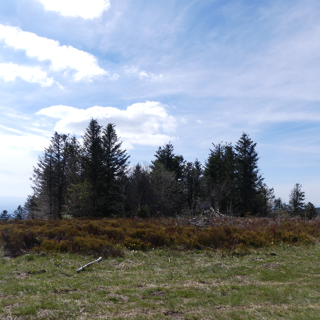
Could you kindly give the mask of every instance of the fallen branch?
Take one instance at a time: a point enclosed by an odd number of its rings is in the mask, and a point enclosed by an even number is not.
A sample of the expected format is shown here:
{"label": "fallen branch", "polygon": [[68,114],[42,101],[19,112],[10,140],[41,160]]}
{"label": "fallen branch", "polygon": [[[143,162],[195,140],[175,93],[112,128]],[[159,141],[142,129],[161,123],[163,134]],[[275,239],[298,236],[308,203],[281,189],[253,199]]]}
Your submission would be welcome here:
{"label": "fallen branch", "polygon": [[102,259],[102,257],[101,257],[96,260],[87,264],[84,266],[80,268],[75,272],[79,273],[81,271],[82,271],[87,267],[93,264],[101,261]]}

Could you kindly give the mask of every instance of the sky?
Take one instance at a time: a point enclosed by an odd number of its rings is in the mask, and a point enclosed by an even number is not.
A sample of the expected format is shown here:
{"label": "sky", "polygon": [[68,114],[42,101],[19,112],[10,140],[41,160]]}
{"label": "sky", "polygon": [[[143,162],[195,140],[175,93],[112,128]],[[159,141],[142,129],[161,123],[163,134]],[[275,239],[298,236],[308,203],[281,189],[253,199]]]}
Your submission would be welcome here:
{"label": "sky", "polygon": [[266,184],[274,188],[276,196],[288,202],[289,194],[295,183],[300,183],[308,201],[320,207],[320,19],[320,2],[315,0],[262,0],[164,0],[160,1],[134,0],[0,0],[0,210],[12,211],[32,193],[30,178],[33,170],[54,132],[75,134],[80,138],[92,117],[104,126],[113,122],[129,154],[131,163],[151,162],[158,147],[172,141],[175,151],[189,161],[200,160],[204,165],[213,143],[226,142],[236,143],[245,131],[257,145],[256,150],[259,154],[259,168]]}

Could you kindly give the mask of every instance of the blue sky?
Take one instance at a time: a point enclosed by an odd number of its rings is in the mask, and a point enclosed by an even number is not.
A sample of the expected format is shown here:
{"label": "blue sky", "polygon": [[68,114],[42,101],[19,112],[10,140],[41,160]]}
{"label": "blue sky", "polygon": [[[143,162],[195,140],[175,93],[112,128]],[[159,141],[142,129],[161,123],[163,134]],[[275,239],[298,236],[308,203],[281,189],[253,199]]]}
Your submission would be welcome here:
{"label": "blue sky", "polygon": [[276,196],[288,202],[288,196],[295,183],[301,183],[307,200],[320,207],[320,89],[320,1],[288,1],[166,0],[161,1],[123,0],[0,0],[0,210],[18,205],[31,191],[29,179],[40,155],[55,131],[76,134],[80,137],[91,118],[97,118],[101,124],[114,123],[131,157],[131,163],[150,162],[159,146],[171,141],[177,154],[181,154],[189,161],[199,160],[204,163],[208,156],[211,144],[223,141],[235,143],[243,132],[247,132],[257,145],[260,169],[269,187],[274,187]]}

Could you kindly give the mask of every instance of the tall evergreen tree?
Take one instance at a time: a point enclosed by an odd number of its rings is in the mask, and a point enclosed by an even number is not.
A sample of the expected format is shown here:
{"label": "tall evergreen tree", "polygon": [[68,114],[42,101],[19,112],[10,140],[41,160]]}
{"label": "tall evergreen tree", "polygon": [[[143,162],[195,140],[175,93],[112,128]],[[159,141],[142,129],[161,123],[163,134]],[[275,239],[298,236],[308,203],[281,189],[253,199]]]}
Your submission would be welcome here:
{"label": "tall evergreen tree", "polygon": [[64,197],[66,189],[66,169],[68,136],[63,134],[55,133],[51,140],[49,147],[45,149],[44,154],[39,160],[37,167],[34,167],[33,178],[32,176],[34,194],[36,198],[36,203],[47,218],[61,218],[61,213],[64,202]]}
{"label": "tall evergreen tree", "polygon": [[25,213],[23,206],[22,208],[20,204],[17,209],[14,211],[13,215],[13,219],[18,220],[22,220],[26,218],[26,211]]}
{"label": "tall evergreen tree", "polygon": [[118,214],[124,211],[123,204],[124,206],[123,193],[123,185],[128,164],[129,155],[127,155],[126,150],[122,149],[122,143],[117,135],[114,124],[109,123],[103,131],[102,136],[103,164],[103,194],[104,214],[108,215],[113,214]]}
{"label": "tall evergreen tree", "polygon": [[203,173],[203,169],[201,164],[196,158],[195,162],[188,162],[185,164],[183,176],[183,192],[185,196],[189,212],[192,214],[196,213],[197,206],[200,202],[203,196],[204,190],[202,180]]}
{"label": "tall evergreen tree", "polygon": [[24,209],[27,219],[35,219],[37,215],[38,211],[38,206],[37,204],[35,195],[28,195],[27,199],[24,205]]}
{"label": "tall evergreen tree", "polygon": [[214,148],[210,150],[209,159],[206,161],[204,174],[206,178],[207,182],[207,190],[211,203],[215,208],[224,211],[228,211],[232,210],[234,194],[235,172],[235,157],[233,148],[231,144],[224,144],[220,143],[218,144],[213,144]]}
{"label": "tall evergreen tree", "polygon": [[235,147],[236,155],[236,182],[237,204],[240,215],[243,216],[248,212],[252,213],[256,213],[258,209],[256,201],[263,179],[259,173],[258,161],[259,159],[258,154],[255,149],[257,144],[253,142],[246,133],[243,133],[241,137],[237,143]]}
{"label": "tall evergreen tree", "polygon": [[102,128],[95,119],[92,119],[89,124],[85,131],[83,138],[82,163],[82,176],[83,180],[88,182],[92,189],[90,203],[90,212],[88,212],[88,215],[92,216],[101,214],[100,210],[102,204],[100,203],[103,195],[103,181],[104,167],[103,169],[104,154],[102,146],[102,140],[101,136]]}
{"label": "tall evergreen tree", "polygon": [[[37,206],[42,217],[49,218],[54,218],[53,212],[54,212],[53,187],[54,180],[53,175],[53,151],[52,146],[47,147],[49,148],[45,148],[43,156],[39,156],[37,166],[33,168],[33,174],[31,179],[33,184],[32,187],[34,194],[34,198]],[[39,218],[41,216],[36,216]]]}
{"label": "tall evergreen tree", "polygon": [[305,196],[305,192],[302,191],[302,185],[298,183],[297,182],[291,191],[289,197],[289,203],[292,209],[293,214],[297,215],[301,215],[305,208],[305,202],[304,204]]}
{"label": "tall evergreen tree", "polygon": [[9,215],[7,210],[3,210],[1,214],[0,215],[0,221],[8,221],[10,219],[10,215]]}
{"label": "tall evergreen tree", "polygon": [[310,202],[309,201],[305,207],[305,218],[309,219],[313,219],[318,216],[317,210],[316,209],[313,203]]}
{"label": "tall evergreen tree", "polygon": [[150,180],[150,170],[149,166],[145,165],[145,166],[139,163],[130,169],[128,179],[129,179],[129,183],[127,187],[126,211],[128,211],[130,215],[137,215],[142,208],[144,209],[146,215],[150,214],[150,208],[152,207],[152,203],[153,197]]}
{"label": "tall evergreen tree", "polygon": [[182,155],[178,155],[174,154],[174,148],[170,141],[169,143],[162,147],[159,147],[155,154],[156,160],[152,161],[151,169],[155,169],[157,166],[161,165],[165,168],[164,169],[175,173],[176,179],[177,180],[182,178],[184,166],[184,159]]}

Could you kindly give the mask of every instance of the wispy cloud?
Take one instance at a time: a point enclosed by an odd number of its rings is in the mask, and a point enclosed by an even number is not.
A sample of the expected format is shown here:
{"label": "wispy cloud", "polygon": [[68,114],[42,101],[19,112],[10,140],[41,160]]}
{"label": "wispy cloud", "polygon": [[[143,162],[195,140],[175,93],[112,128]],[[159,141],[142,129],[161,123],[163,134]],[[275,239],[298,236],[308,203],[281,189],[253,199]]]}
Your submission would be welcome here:
{"label": "wispy cloud", "polygon": [[53,78],[48,76],[46,72],[42,70],[38,67],[23,66],[11,63],[0,63],[0,79],[6,82],[14,81],[16,78],[20,78],[25,81],[32,83],[37,83],[43,86],[51,86],[54,82]]}
{"label": "wispy cloud", "polygon": [[162,78],[163,76],[162,74],[156,75],[150,72],[147,72],[143,70],[140,70],[140,68],[136,66],[132,66],[125,70],[125,74],[137,77],[142,80],[146,79],[153,80],[157,80]]}
{"label": "wispy cloud", "polygon": [[96,118],[102,126],[111,123],[115,123],[117,131],[123,140],[127,148],[133,148],[134,145],[157,146],[162,145],[167,142],[175,140],[176,137],[167,134],[175,132],[176,126],[176,119],[168,113],[165,106],[158,102],[148,101],[144,103],[136,103],[128,107],[124,110],[112,107],[104,107],[96,106],[86,109],[78,109],[73,107],[60,105],[42,109],[36,114],[41,115],[45,115],[52,118],[58,119],[54,129],[60,132],[69,133],[82,134],[87,126],[91,118]]}
{"label": "wispy cloud", "polygon": [[92,19],[100,17],[104,11],[110,8],[110,0],[35,0],[41,2],[44,6],[45,10],[57,12],[62,15],[66,17],[80,17],[86,19]]}
{"label": "wispy cloud", "polygon": [[24,50],[28,57],[36,59],[40,61],[50,61],[50,70],[56,72],[64,71],[66,76],[69,70],[74,70],[77,72],[73,75],[73,79],[77,81],[85,79],[91,80],[95,77],[109,74],[98,66],[97,59],[91,54],[77,49],[71,46],[60,45],[58,41],[38,36],[35,34],[30,32],[26,32],[17,27],[15,27],[0,25],[0,39],[8,46],[18,50]]}

